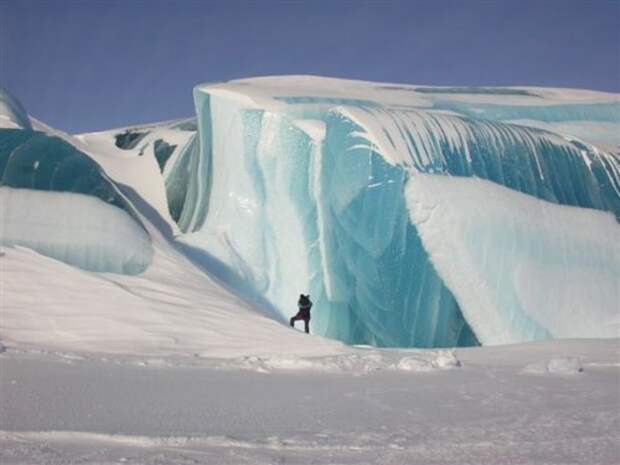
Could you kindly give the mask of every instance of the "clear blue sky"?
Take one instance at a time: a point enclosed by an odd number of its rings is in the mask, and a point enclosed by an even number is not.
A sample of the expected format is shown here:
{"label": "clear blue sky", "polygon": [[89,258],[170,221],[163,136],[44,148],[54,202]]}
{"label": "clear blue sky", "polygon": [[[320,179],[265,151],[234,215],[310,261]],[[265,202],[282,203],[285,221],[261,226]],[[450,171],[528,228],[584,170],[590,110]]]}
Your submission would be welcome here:
{"label": "clear blue sky", "polygon": [[193,115],[192,88],[198,83],[261,75],[302,73],[393,82],[436,85],[530,85],[586,88],[618,92],[620,88],[620,0],[574,0],[350,1],[163,1],[62,1],[0,0],[0,83],[20,99],[29,112],[50,125],[72,132],[82,132]]}

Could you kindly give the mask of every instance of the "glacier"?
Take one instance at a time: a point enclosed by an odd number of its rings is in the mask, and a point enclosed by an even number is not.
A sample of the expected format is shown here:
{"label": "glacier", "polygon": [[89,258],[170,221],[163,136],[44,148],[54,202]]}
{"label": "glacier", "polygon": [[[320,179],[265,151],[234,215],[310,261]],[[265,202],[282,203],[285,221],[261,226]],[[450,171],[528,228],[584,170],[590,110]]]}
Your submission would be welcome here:
{"label": "glacier", "polygon": [[[24,245],[73,265],[91,270],[135,274],[152,267],[154,240],[148,221],[166,224],[178,249],[187,255],[204,254],[231,271],[218,276],[241,283],[273,308],[283,322],[293,313],[297,295],[309,292],[314,302],[311,332],[350,343],[387,347],[439,347],[505,343],[565,337],[618,337],[620,178],[620,102],[617,95],[583,90],[532,88],[483,88],[411,86],[304,76],[278,76],[200,85],[194,88],[195,118],[72,136],[54,133],[32,118],[32,126],[15,99],[5,97],[4,119],[0,135],[0,152],[6,154],[23,145],[10,159],[15,166],[2,175],[2,202],[18,202],[22,210],[46,203],[70,216],[70,204],[87,213],[87,225],[100,249],[88,242],[80,252],[73,250],[74,233],[67,228],[53,245],[37,232],[29,240],[23,215],[12,213],[10,239],[5,225],[2,243]],[[113,212],[113,229],[131,237],[123,244],[97,237],[98,218]],[[57,162],[63,169],[77,163],[60,183],[42,153],[70,153]],[[38,189],[36,197],[21,190]],[[150,211],[144,210],[137,198],[144,200]]]}

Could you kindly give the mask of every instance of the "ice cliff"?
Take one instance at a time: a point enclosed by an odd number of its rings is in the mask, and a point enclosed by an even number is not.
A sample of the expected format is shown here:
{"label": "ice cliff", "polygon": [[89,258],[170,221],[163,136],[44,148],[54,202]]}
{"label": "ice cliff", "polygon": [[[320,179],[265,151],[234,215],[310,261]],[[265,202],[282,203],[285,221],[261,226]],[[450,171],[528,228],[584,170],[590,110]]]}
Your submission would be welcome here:
{"label": "ice cliff", "polygon": [[[620,268],[618,254],[618,218],[620,214],[620,180],[617,144],[620,104],[616,95],[593,92],[527,88],[441,88],[403,86],[295,76],[251,79],[199,86],[194,90],[199,135],[170,168],[166,183],[176,187],[168,201],[184,235],[181,240],[208,251],[237,271],[285,315],[293,312],[297,294],[308,291],[315,301],[313,331],[353,343],[420,347],[501,343],[564,336],[615,336],[619,331],[611,316],[617,309]],[[482,178],[509,191],[492,209],[495,190],[475,183],[468,185],[474,204],[462,208],[456,220],[449,216],[451,198],[439,195],[451,189],[450,179]],[[433,215],[432,229],[410,211],[421,195],[415,188],[421,175],[441,176],[442,184],[426,183],[421,202],[430,202],[434,195],[443,202]],[[586,242],[573,238],[565,229],[575,225],[592,229]],[[511,217],[532,199],[550,206],[534,208],[535,215]],[[455,261],[458,254],[471,256],[449,270],[439,263]],[[543,299],[543,283],[550,284],[554,298]],[[486,285],[488,292],[471,289],[474,272],[476,285]],[[609,213],[591,217],[590,209]]]}
{"label": "ice cliff", "polygon": [[[24,245],[71,264],[92,270],[138,273],[152,264],[152,240],[141,226],[140,208],[123,194],[129,187],[166,222],[186,253],[202,251],[227,266],[234,275],[286,317],[293,313],[299,293],[310,293],[314,302],[312,331],[350,343],[405,347],[428,347],[503,343],[562,337],[607,337],[619,335],[620,267],[620,136],[620,102],[617,95],[590,91],[534,88],[486,88],[406,86],[303,76],[286,76],[248,79],[196,86],[194,93],[197,120],[186,120],[66,137],[35,131],[17,101],[2,94],[1,125],[14,129],[0,129],[0,173],[2,177],[3,243]],[[87,234],[75,233],[76,211]],[[35,226],[26,212],[31,212],[43,226]]]}

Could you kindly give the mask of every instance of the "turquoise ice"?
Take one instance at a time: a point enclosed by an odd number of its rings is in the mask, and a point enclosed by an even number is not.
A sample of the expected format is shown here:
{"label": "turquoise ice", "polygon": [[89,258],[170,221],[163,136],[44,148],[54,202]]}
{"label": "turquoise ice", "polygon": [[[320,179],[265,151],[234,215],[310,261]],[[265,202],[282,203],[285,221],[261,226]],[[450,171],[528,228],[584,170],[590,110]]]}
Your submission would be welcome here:
{"label": "turquoise ice", "polygon": [[[172,169],[166,183],[185,186],[183,192],[171,196],[184,241],[208,251],[227,264],[279,309],[283,317],[293,312],[296,295],[308,291],[315,301],[312,331],[350,343],[408,347],[459,346],[493,342],[484,331],[474,331],[463,314],[462,302],[438,271],[420,237],[419,229],[410,219],[404,193],[407,182],[414,183],[416,174],[483,178],[515,191],[556,204],[607,211],[620,218],[620,181],[618,157],[613,153],[563,131],[553,132],[542,128],[553,123],[584,127],[590,124],[619,124],[618,103],[606,96],[555,96],[543,90],[491,89],[484,90],[400,87],[302,77],[267,78],[196,87],[195,92],[199,138]],[[516,340],[552,338],[554,327],[533,327],[519,332]],[[608,126],[602,126],[605,141],[613,139]],[[495,312],[510,312],[498,302]],[[509,122],[527,118],[528,125]],[[501,235],[518,234],[513,230],[504,230]]]}
{"label": "turquoise ice", "polygon": [[[560,337],[604,337],[618,335],[619,325],[613,313],[620,286],[618,224],[620,217],[619,105],[617,96],[589,91],[528,88],[440,88],[392,85],[299,76],[249,79],[194,88],[196,119],[91,134],[84,140],[115,152],[98,154],[100,160],[115,159],[109,170],[155,199],[149,207],[170,223],[185,253],[205,252],[227,272],[218,277],[231,280],[276,309],[283,322],[294,312],[298,294],[310,293],[314,302],[312,332],[350,343],[392,347],[432,347],[503,343]],[[118,186],[91,157],[66,140],[33,130],[27,116],[15,100],[4,99],[2,126],[16,129],[0,129],[0,196],[3,203],[3,244],[22,245],[88,270],[139,274],[151,264],[153,249],[138,209],[127,201]],[[125,172],[118,161],[132,159],[150,162],[157,178],[137,179],[143,164]]]}
{"label": "turquoise ice", "polygon": [[12,246],[18,245],[31,248],[40,253],[90,271],[136,274],[145,270],[151,262],[153,252],[150,239],[134,210],[121,195],[118,189],[91,158],[60,138],[29,129],[0,129],[0,203],[2,207],[2,228],[0,232],[0,244]]}

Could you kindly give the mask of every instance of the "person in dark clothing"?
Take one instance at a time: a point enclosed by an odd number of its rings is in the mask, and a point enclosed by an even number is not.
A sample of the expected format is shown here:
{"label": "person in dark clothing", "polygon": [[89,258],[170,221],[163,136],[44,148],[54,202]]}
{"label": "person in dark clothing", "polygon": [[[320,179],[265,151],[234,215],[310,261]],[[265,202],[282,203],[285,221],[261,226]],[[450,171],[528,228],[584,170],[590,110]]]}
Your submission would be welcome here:
{"label": "person in dark clothing", "polygon": [[290,324],[293,328],[296,320],[303,320],[305,325],[305,332],[309,333],[310,312],[312,305],[309,295],[305,295],[301,294],[298,301],[298,313],[290,319]]}

